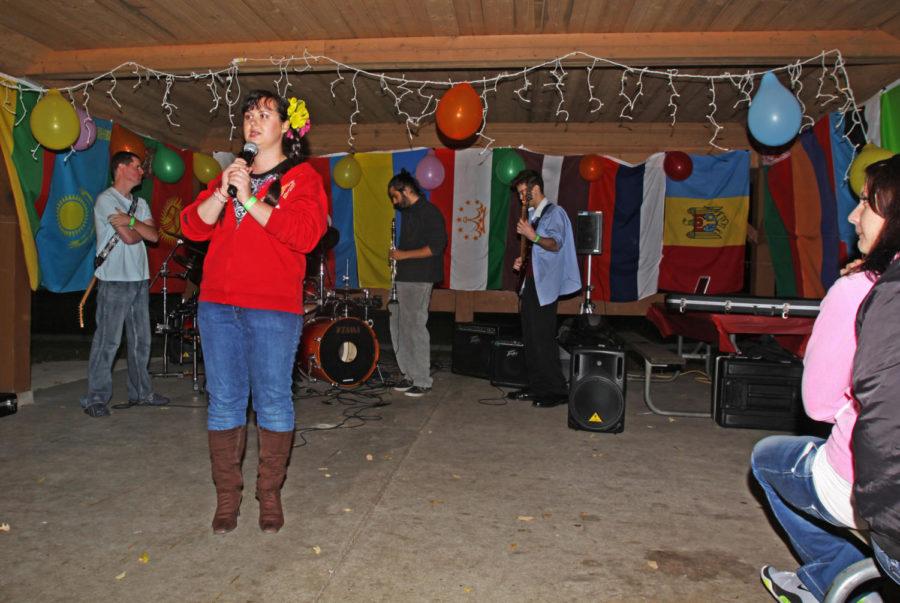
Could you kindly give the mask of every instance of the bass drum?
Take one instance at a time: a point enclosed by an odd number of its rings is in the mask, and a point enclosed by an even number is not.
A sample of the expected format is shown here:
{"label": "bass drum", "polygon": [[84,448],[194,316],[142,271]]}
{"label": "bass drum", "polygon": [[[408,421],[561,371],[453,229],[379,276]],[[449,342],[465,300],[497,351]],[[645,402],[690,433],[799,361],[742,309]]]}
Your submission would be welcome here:
{"label": "bass drum", "polygon": [[374,372],[379,357],[380,349],[375,333],[369,324],[354,317],[331,318],[327,317],[319,317],[305,324],[302,332],[300,355],[298,361],[300,370],[306,373],[309,377],[329,382],[342,387],[353,387],[365,382]]}

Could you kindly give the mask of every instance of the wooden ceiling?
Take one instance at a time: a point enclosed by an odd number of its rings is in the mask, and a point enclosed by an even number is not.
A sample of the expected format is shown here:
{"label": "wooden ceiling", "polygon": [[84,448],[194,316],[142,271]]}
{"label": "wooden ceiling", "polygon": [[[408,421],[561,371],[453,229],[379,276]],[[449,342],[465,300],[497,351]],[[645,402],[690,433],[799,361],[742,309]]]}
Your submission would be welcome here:
{"label": "wooden ceiling", "polygon": [[[900,76],[900,3],[890,0],[664,0],[268,0],[124,0],[42,1],[0,0],[0,35],[4,40],[0,71],[51,88],[85,81],[129,61],[168,73],[187,74],[227,68],[236,57],[263,59],[304,55],[304,51],[373,72],[427,81],[476,80],[519,70],[577,50],[638,68],[627,76],[625,95],[642,93],[623,119],[622,69],[597,64],[589,81],[604,107],[588,102],[588,57],[578,56],[564,62],[565,82],[561,98],[551,66],[531,73],[524,103],[515,92],[525,84],[522,76],[502,83],[485,95],[489,104],[487,135],[495,123],[499,127],[563,122],[565,109],[570,123],[670,123],[670,88],[667,78],[640,76],[640,67],[713,75],[777,67],[836,48],[841,51],[856,99],[861,102]],[[138,80],[128,68],[118,71],[114,94],[120,109],[107,93],[113,80],[101,78],[92,89],[89,105],[93,114],[111,118],[128,127],[167,142],[207,150],[229,148],[230,121],[223,105],[215,112],[208,80],[174,82],[168,99],[175,107],[170,126],[162,106],[166,79]],[[312,140],[315,152],[345,150],[353,98],[352,72],[344,69],[337,85],[335,66],[328,62],[312,62],[304,73],[288,70],[293,94],[306,98],[314,121]],[[378,78],[357,77],[360,127],[407,130]],[[711,92],[708,81],[676,81],[677,124],[709,123]],[[733,105],[741,98],[735,85],[721,80],[715,85],[716,123],[740,124],[746,120],[746,104]],[[268,60],[239,62],[241,90],[273,87],[279,68]],[[800,76],[807,112],[813,117],[838,107],[838,102],[822,107],[815,101],[823,71],[818,63],[805,66]],[[424,97],[414,93],[405,97],[402,108],[415,116],[424,106]],[[826,76],[824,92],[834,92],[834,82]],[[434,128],[432,119],[425,119],[421,130]],[[316,148],[316,137],[330,141]],[[228,82],[219,81],[220,95]],[[301,58],[293,67],[307,66]]]}

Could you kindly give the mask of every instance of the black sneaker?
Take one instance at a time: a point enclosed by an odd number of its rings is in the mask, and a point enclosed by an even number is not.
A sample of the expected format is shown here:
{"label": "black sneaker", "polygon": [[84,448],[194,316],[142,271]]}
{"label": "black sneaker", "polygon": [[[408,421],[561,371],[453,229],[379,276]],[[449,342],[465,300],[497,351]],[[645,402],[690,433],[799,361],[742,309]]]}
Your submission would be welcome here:
{"label": "black sneaker", "polygon": [[405,391],[405,395],[411,397],[421,397],[430,392],[432,388],[426,387],[413,386]]}
{"label": "black sneaker", "polygon": [[776,600],[782,603],[816,603],[817,599],[805,586],[794,572],[777,570],[768,564],[761,569],[760,576],[765,587]]}
{"label": "black sneaker", "polygon": [[413,382],[409,379],[404,377],[392,388],[394,391],[401,392],[406,392],[412,389],[414,386]]}
{"label": "black sneaker", "polygon": [[170,399],[155,393],[153,393],[147,398],[143,400],[129,400],[129,404],[134,405],[159,406],[163,406],[170,403]]}
{"label": "black sneaker", "polygon": [[110,411],[108,405],[105,403],[99,402],[86,407],[83,409],[86,414],[91,417],[96,418],[110,416]]}

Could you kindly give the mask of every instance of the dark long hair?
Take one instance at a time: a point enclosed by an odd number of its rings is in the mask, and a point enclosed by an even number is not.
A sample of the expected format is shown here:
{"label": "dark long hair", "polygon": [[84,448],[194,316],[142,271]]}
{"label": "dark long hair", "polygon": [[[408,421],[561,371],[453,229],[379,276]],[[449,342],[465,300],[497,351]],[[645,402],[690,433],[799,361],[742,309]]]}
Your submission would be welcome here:
{"label": "dark long hair", "polygon": [[877,276],[882,275],[900,251],[900,191],[900,154],[896,154],[891,158],[873,163],[866,168],[865,172],[870,209],[885,220],[875,242],[858,269]]}
{"label": "dark long hair", "polygon": [[[281,192],[281,184],[280,179],[283,174],[291,168],[304,162],[308,156],[308,144],[305,137],[300,137],[296,131],[289,128],[281,140],[283,154],[288,159],[277,167],[276,180],[272,182],[263,201],[273,207],[277,205]],[[276,106],[281,122],[288,121],[288,101],[279,95],[267,90],[257,89],[249,92],[241,108],[242,115],[252,109],[256,109],[270,101]],[[286,135],[292,133],[291,138]]]}

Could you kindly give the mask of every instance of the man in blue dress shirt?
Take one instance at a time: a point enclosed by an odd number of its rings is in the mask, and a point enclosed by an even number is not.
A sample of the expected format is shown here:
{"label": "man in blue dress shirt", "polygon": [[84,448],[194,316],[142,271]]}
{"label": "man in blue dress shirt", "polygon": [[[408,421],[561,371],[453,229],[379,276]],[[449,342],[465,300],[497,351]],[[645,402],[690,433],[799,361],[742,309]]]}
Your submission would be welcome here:
{"label": "man in blue dress shirt", "polygon": [[529,242],[525,257],[516,258],[513,267],[515,271],[524,271],[524,280],[520,293],[522,330],[529,384],[527,388],[509,393],[509,397],[516,399],[531,399],[536,407],[550,407],[567,402],[568,392],[566,380],[561,370],[557,340],[557,301],[560,296],[580,291],[581,283],[571,223],[565,211],[544,196],[542,176],[534,170],[524,170],[517,175],[512,184],[523,204],[528,206],[528,220],[518,220],[516,231]]}

